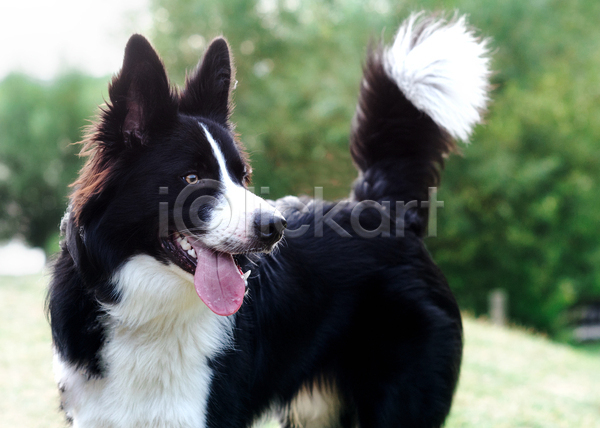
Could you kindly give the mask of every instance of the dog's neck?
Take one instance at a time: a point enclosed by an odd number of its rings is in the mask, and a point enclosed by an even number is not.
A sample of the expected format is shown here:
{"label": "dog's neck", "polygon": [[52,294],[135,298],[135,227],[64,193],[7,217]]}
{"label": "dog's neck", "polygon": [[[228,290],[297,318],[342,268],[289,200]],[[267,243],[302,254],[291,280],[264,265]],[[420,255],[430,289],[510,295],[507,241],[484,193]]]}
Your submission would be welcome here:
{"label": "dog's neck", "polygon": [[120,296],[119,303],[105,307],[106,340],[101,350],[102,378],[90,379],[82,373],[63,363],[57,357],[55,371],[63,390],[63,404],[68,414],[75,419],[75,427],[126,427],[141,426],[164,427],[204,427],[206,405],[212,374],[207,361],[229,345],[233,322],[232,317],[220,317],[209,311],[196,295],[190,275],[171,265],[167,266],[148,256],[136,256],[127,262],[112,279]]}

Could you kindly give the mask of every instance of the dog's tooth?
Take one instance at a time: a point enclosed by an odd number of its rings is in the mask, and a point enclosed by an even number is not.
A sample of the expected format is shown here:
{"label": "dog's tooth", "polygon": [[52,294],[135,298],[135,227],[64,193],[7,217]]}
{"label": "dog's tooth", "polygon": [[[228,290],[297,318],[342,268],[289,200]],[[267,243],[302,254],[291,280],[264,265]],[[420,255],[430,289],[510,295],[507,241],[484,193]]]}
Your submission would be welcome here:
{"label": "dog's tooth", "polygon": [[186,251],[191,249],[192,248],[189,242],[185,239],[180,243],[180,244],[183,249],[186,250]]}
{"label": "dog's tooth", "polygon": [[196,253],[194,249],[193,248],[187,251],[187,252],[191,257],[196,258]]}
{"label": "dog's tooth", "polygon": [[242,278],[245,280],[247,280],[251,273],[251,270],[248,270],[247,272],[242,275]]}

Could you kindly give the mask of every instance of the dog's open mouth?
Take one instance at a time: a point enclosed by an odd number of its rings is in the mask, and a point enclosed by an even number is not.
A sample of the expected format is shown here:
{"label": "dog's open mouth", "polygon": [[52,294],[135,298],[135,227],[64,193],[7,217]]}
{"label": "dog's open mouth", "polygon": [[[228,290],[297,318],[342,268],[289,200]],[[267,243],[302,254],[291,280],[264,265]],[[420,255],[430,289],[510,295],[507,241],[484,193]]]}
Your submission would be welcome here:
{"label": "dog's open mouth", "polygon": [[204,245],[197,239],[175,232],[170,238],[161,240],[162,246],[173,262],[182,269],[194,275],[194,283],[197,294],[208,307],[218,315],[227,316],[237,312],[241,306],[245,293],[247,281],[250,271],[244,273],[232,254],[212,250]]}

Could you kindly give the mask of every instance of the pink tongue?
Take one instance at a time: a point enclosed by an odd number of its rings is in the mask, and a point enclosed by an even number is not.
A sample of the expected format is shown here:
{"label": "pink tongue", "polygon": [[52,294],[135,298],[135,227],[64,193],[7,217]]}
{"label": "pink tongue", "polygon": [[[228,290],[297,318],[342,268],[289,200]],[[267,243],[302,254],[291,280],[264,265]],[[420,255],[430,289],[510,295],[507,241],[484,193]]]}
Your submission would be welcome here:
{"label": "pink tongue", "polygon": [[231,315],[238,311],[242,303],[245,292],[245,282],[241,276],[240,272],[231,255],[229,254],[213,251],[204,247],[192,244],[197,256],[197,265],[194,277],[195,288],[199,297],[214,313],[223,316]]}

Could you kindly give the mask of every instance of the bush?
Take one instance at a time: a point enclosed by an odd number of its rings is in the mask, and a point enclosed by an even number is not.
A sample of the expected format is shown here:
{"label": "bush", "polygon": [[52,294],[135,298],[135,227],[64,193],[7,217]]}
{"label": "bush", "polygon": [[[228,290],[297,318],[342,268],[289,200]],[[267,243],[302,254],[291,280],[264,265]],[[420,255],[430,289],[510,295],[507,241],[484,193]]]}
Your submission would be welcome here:
{"label": "bush", "polygon": [[95,79],[77,74],[69,74],[49,83],[38,81],[22,75],[9,75],[0,84],[0,239],[20,235],[33,245],[45,247],[47,241],[58,229],[60,219],[67,205],[68,184],[73,181],[81,163],[76,155],[80,149],[74,143],[81,140],[82,129],[102,99],[101,91],[107,79]]}

